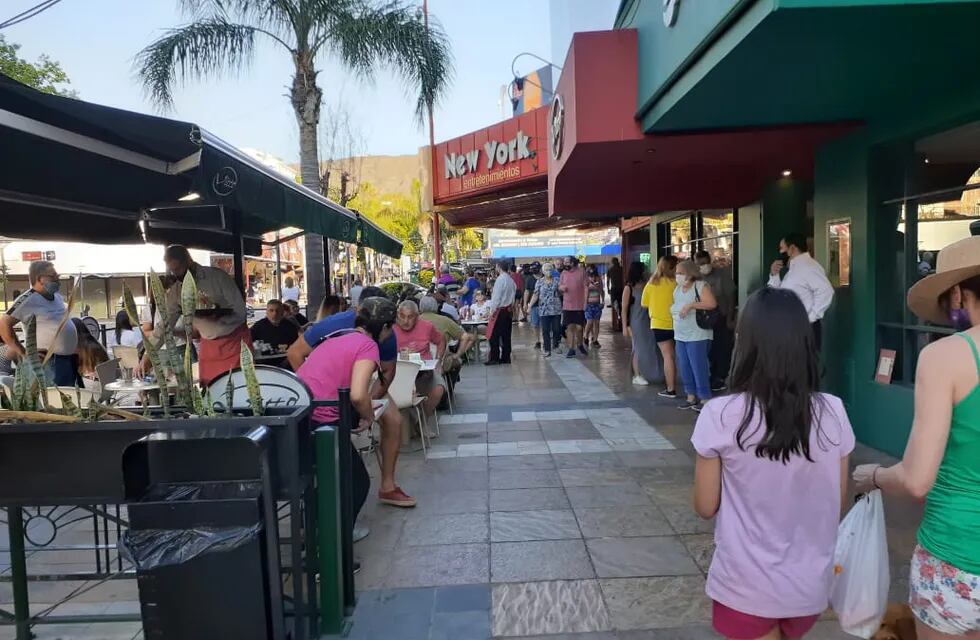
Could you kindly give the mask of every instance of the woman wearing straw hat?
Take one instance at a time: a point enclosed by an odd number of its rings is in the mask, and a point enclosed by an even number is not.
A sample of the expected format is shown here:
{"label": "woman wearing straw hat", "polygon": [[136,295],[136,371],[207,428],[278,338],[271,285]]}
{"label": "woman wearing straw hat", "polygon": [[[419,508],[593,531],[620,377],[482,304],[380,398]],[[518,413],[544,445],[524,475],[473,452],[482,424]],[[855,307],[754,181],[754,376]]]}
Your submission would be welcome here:
{"label": "woman wearing straw hat", "polygon": [[918,316],[933,323],[952,326],[959,332],[927,346],[919,356],[915,387],[915,411],[913,425],[903,460],[895,466],[860,465],[853,474],[859,491],[880,488],[884,493],[927,501],[910,572],[910,603],[917,619],[919,640],[939,640],[973,635],[980,631],[980,547],[975,541],[980,528],[980,330],[980,235],[951,244],[938,254],[936,273],[920,280],[908,292],[908,306]]}

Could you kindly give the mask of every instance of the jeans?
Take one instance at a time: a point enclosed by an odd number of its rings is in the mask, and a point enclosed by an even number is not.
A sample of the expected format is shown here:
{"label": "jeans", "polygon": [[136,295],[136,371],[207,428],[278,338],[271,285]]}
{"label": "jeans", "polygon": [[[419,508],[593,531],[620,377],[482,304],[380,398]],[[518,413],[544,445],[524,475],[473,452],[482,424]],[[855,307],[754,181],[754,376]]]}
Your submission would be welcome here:
{"label": "jeans", "polygon": [[708,352],[712,341],[706,340],[687,342],[675,340],[677,360],[685,392],[688,396],[696,396],[700,401],[705,401],[711,398]]}
{"label": "jeans", "polygon": [[542,327],[543,343],[543,348],[544,352],[551,352],[553,348],[557,349],[560,343],[562,331],[561,328],[561,315],[548,315],[540,317]]}
{"label": "jeans", "polygon": [[62,355],[54,354],[45,366],[45,374],[48,379],[49,384],[56,386],[60,386],[73,387],[77,385],[81,388],[82,384],[77,367],[77,355]]}
{"label": "jeans", "polygon": [[509,362],[511,357],[512,319],[511,307],[502,307],[498,309],[498,314],[493,327],[493,332],[489,339],[490,350],[488,356],[488,361],[493,362]]}

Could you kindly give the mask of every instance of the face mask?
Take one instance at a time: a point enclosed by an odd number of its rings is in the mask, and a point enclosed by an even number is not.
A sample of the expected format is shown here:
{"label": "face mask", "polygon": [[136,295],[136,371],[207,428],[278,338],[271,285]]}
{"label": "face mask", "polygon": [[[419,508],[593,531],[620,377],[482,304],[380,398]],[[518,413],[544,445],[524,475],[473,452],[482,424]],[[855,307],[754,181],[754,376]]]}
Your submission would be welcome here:
{"label": "face mask", "polygon": [[681,286],[685,285],[687,281],[687,277],[685,275],[677,274],[676,276],[675,274],[675,279],[678,285]]}
{"label": "face mask", "polygon": [[710,265],[701,265],[699,268],[700,273],[703,275],[707,275],[711,273],[712,269]]}
{"label": "face mask", "polygon": [[558,270],[554,270],[551,274],[552,278],[558,278],[560,277],[560,273]]}
{"label": "face mask", "polygon": [[949,311],[949,316],[951,324],[956,331],[965,331],[971,328],[972,324],[967,309],[954,309]]}
{"label": "face mask", "polygon": [[56,280],[46,282],[43,286],[46,294],[53,297],[57,293],[60,291],[60,281]]}
{"label": "face mask", "polygon": [[779,259],[783,261],[784,264],[788,264],[790,259],[790,258],[789,254],[785,252],[781,252],[779,255]]}

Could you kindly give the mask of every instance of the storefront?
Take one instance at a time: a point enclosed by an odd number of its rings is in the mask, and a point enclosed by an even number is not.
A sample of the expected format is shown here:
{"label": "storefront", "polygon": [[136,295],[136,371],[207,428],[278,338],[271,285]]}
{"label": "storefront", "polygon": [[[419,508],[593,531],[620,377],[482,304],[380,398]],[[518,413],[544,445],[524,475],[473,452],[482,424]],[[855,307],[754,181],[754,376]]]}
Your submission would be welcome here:
{"label": "storefront", "polygon": [[[912,419],[912,378],[918,350],[946,329],[928,326],[905,311],[904,294],[910,284],[934,266],[936,251],[967,234],[980,216],[980,89],[970,80],[980,49],[974,30],[980,22],[980,2],[920,0],[716,0],[706,3],[623,0],[614,31],[576,34],[563,66],[550,119],[549,213],[564,219],[592,217],[600,209],[612,217],[649,214],[651,257],[703,250],[732,259],[741,299],[764,284],[780,238],[793,230],[811,236],[814,255],[824,265],[837,293],[825,320],[826,387],[844,398],[861,441],[898,455],[903,450]],[[876,382],[882,350],[896,353],[890,383]]]}

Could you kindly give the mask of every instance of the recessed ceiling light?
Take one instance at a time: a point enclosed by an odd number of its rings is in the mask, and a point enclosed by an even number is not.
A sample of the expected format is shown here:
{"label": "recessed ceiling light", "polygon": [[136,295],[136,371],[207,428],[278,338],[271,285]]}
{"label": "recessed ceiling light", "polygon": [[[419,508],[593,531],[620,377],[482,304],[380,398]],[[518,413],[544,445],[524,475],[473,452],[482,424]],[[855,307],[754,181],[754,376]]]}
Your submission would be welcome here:
{"label": "recessed ceiling light", "polygon": [[647,148],[646,151],[646,153],[650,154],[655,153],[656,150],[653,148]]}
{"label": "recessed ceiling light", "polygon": [[194,201],[200,199],[201,195],[195,192],[191,192],[179,198],[178,197],[178,201],[183,202],[187,202]]}
{"label": "recessed ceiling light", "polygon": [[931,163],[930,162],[929,158],[925,158],[924,161],[927,164]]}
{"label": "recessed ceiling light", "polygon": [[784,177],[788,177],[792,175],[792,171],[788,169],[782,171],[782,176]]}

